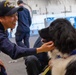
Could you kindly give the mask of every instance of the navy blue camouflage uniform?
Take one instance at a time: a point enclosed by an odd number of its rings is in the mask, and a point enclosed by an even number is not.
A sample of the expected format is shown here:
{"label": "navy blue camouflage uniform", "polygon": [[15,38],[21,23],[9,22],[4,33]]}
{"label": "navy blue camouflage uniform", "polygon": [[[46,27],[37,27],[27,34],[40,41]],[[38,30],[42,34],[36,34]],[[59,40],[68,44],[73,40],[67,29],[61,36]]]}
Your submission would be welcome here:
{"label": "navy blue camouflage uniform", "polygon": [[[0,49],[2,52],[10,56],[12,59],[16,59],[21,57],[28,56],[28,55],[36,54],[36,48],[30,48],[30,49],[26,47],[26,48],[21,47],[15,44],[15,43],[12,43],[9,39],[8,37],[7,31],[5,31],[5,29],[4,29],[3,25],[0,23]],[[0,72],[1,74],[2,75],[2,73],[6,70],[2,68],[2,70],[3,72]],[[6,73],[5,75],[7,75]],[[4,75],[4,74],[3,75]]]}

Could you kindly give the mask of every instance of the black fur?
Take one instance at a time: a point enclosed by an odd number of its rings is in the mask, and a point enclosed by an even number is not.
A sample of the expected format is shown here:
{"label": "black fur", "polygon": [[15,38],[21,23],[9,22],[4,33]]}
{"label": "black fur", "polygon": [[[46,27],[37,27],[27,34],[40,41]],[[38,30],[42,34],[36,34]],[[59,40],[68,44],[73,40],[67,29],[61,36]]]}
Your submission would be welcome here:
{"label": "black fur", "polygon": [[[69,21],[63,18],[59,18],[55,20],[50,24],[50,26],[49,27],[39,30],[39,33],[41,37],[42,38],[46,40],[46,42],[51,41],[53,41],[55,45],[55,46],[61,53],[65,54],[65,53],[69,54],[74,50],[76,49],[76,30],[75,29]],[[66,67],[66,71],[65,75],[76,75],[76,57],[75,60],[73,59],[75,61],[72,61],[69,63],[68,64]]]}
{"label": "black fur", "polygon": [[76,75],[76,57],[75,60],[71,61],[67,66],[66,68],[66,72],[65,75]]}
{"label": "black fur", "polygon": [[39,33],[41,37],[42,38],[46,40],[47,41],[53,41],[55,45],[55,46],[60,52],[65,53],[69,53],[75,49],[76,49],[76,30],[75,29],[68,20],[62,18],[58,18],[60,19],[57,19],[51,23],[49,27],[47,28],[41,29],[39,32]]}

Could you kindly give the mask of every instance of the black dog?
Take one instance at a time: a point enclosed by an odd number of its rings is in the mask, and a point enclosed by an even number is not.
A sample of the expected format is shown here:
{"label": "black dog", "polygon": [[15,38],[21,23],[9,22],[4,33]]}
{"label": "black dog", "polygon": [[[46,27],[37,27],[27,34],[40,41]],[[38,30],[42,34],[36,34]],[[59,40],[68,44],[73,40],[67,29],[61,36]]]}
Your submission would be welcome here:
{"label": "black dog", "polygon": [[[58,59],[55,59],[52,65],[53,67],[54,65],[54,69],[52,66],[52,75],[76,75],[76,54],[75,56],[76,52],[76,30],[75,29],[69,21],[63,18],[59,18],[55,20],[54,20],[50,25],[49,27],[39,30],[39,35],[40,33],[41,38],[43,38],[45,42],[52,41],[53,41],[55,46],[57,50],[59,50],[60,53],[62,53],[62,58]],[[67,56],[63,56],[66,54],[67,54]],[[66,59],[63,58],[66,57]],[[57,66],[57,70],[56,68]],[[62,64],[59,64],[60,63]],[[63,65],[65,66],[62,66]]]}

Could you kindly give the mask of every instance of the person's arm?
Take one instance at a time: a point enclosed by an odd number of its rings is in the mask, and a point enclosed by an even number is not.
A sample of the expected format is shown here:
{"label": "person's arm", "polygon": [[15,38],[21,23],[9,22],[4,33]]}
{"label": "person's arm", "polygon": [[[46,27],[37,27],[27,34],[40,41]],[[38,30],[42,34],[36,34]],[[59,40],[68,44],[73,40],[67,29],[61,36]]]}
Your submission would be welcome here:
{"label": "person's arm", "polygon": [[2,41],[0,39],[0,50],[4,53],[8,55],[13,59],[15,59],[26,56],[34,54],[36,54],[36,48],[24,48],[19,46],[14,43],[13,43],[7,38],[3,38]]}
{"label": "person's arm", "polygon": [[[17,45],[13,43],[7,38],[5,37],[7,36],[1,36],[0,39],[0,50],[4,53],[8,55],[13,59],[15,59],[26,56],[31,55],[38,53],[45,52],[49,50],[53,49],[53,45],[52,42],[46,43],[44,44],[40,47],[36,49],[37,48],[24,48]],[[50,46],[50,44],[51,44],[51,45]]]}

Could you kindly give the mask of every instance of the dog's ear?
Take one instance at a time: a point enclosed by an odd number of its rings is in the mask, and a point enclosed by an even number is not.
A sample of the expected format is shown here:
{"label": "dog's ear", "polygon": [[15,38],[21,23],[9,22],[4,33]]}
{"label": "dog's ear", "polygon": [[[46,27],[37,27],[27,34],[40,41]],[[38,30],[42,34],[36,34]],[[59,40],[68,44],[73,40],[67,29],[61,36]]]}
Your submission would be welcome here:
{"label": "dog's ear", "polygon": [[58,19],[57,19],[50,24],[49,28],[49,32],[50,38],[52,35],[52,42],[53,40],[55,47],[56,45],[57,50],[58,48],[60,52],[65,53],[69,53],[75,49],[76,47],[76,30],[75,29],[69,21],[65,19],[61,18],[60,18]]}
{"label": "dog's ear", "polygon": [[71,61],[66,68],[66,72],[65,75],[76,75],[76,59],[73,60],[75,61]]}

